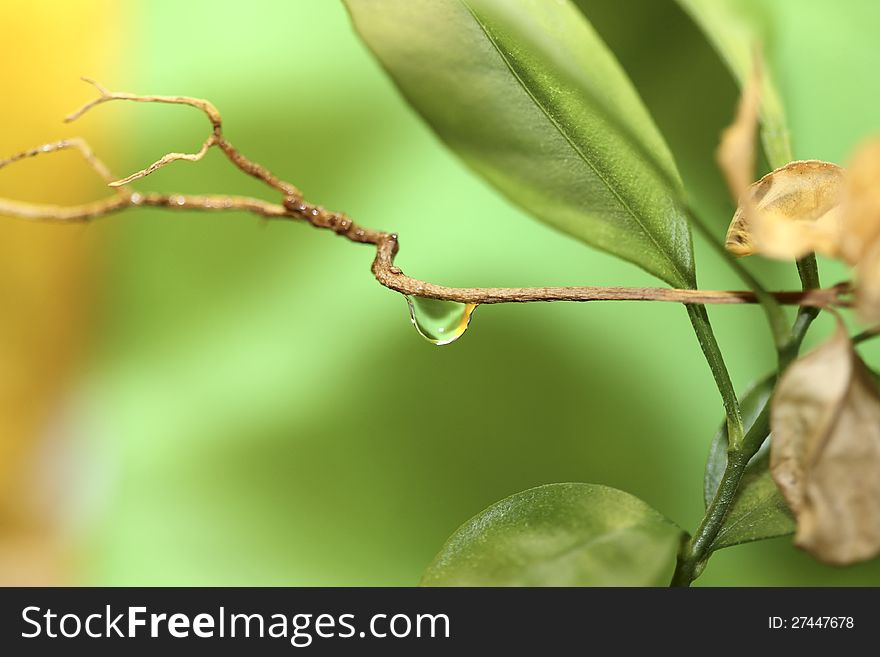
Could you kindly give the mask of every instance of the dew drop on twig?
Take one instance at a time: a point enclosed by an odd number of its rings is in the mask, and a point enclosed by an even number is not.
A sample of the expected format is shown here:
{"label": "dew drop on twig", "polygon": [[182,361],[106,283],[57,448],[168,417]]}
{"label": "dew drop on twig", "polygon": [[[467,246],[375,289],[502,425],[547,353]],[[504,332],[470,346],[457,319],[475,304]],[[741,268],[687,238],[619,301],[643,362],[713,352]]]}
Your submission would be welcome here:
{"label": "dew drop on twig", "polygon": [[456,340],[464,334],[468,327],[472,315],[478,304],[466,304],[415,296],[406,296],[412,322],[419,334],[432,343],[439,346],[446,345]]}

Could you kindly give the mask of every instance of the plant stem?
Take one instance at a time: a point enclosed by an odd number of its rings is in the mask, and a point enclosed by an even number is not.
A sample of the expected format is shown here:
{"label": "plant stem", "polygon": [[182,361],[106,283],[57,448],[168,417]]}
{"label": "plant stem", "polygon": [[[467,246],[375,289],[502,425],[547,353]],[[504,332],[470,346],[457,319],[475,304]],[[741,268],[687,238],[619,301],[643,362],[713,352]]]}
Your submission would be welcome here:
{"label": "plant stem", "polygon": [[789,342],[789,332],[786,318],[779,303],[741,263],[730,253],[726,249],[704,222],[689,208],[687,212],[690,223],[700,232],[710,245],[727,263],[751,290],[762,307],[766,316],[777,350],[782,348]]}
{"label": "plant stem", "polygon": [[711,553],[712,545],[723,525],[724,520],[735,499],[739,484],[750,460],[758,450],[769,433],[769,403],[763,408],[743,439],[741,447],[734,449],[730,441],[724,473],[713,498],[698,528],[692,537],[682,545],[671,586],[688,586],[702,571],[706,561]]}
{"label": "plant stem", "polygon": [[867,329],[852,337],[851,340],[854,345],[859,344],[866,341],[876,337],[880,334],[880,327],[874,327]]}
{"label": "plant stem", "polygon": [[[711,548],[735,499],[741,479],[750,460],[760,447],[769,432],[769,404],[766,404],[744,438],[737,442],[730,433],[728,416],[728,444],[727,463],[717,490],[695,534],[682,544],[671,586],[687,587],[701,573],[711,552]],[[755,294],[765,313],[775,342],[778,358],[778,372],[780,376],[797,356],[808,328],[820,311],[818,307],[800,307],[790,333],[779,302],[715,239],[706,225],[690,212],[690,221],[730,265]],[[762,134],[765,151],[774,169],[792,160],[787,131],[781,130],[771,135],[765,121]],[[804,292],[821,287],[815,254],[810,254],[796,262]],[[866,331],[855,338],[855,343],[875,333]]]}
{"label": "plant stem", "polygon": [[[797,355],[804,337],[811,323],[819,314],[819,308],[807,308],[801,307],[798,311],[795,322],[792,328],[791,336],[786,345],[778,350],[778,369],[780,374],[784,371]],[[806,291],[820,288],[820,281],[815,254],[812,253],[797,261],[797,267],[803,290]]]}
{"label": "plant stem", "polygon": [[[741,446],[744,438],[741,414],[738,400],[709,321],[705,306],[688,306],[688,312],[693,326],[722,398],[727,418],[728,439],[731,450],[738,450]],[[777,299],[763,287],[739,261],[730,254],[704,222],[699,218],[692,208],[688,207],[687,214],[690,224],[694,226],[749,287],[765,312],[778,353],[791,342],[785,315]]]}
{"label": "plant stem", "polygon": [[820,282],[816,258],[814,253],[811,253],[806,256],[796,261],[799,276],[804,290],[812,289],[820,287]]}
{"label": "plant stem", "polygon": [[[712,544],[722,527],[725,518],[736,497],[738,487],[748,463],[769,434],[769,403],[763,409],[745,436],[739,443],[735,443],[729,432],[727,462],[718,488],[694,536],[682,545],[671,586],[688,586],[700,574],[711,551]],[[791,332],[791,336],[784,349],[779,350],[779,374],[781,375],[797,355],[804,337],[819,309],[800,309],[814,312],[799,312]]]}
{"label": "plant stem", "polygon": [[687,587],[702,571],[705,561],[709,554],[711,545],[721,528],[729,509],[733,502],[746,466],[751,456],[741,451],[730,451],[727,464],[717,491],[694,536],[683,544],[671,583],[672,587]]}
{"label": "plant stem", "polygon": [[743,439],[743,426],[739,403],[721,352],[713,331],[705,306],[699,305],[686,305],[687,311],[695,333],[721,396],[726,415],[729,440],[729,444],[739,446]]}
{"label": "plant stem", "polygon": [[791,332],[791,336],[787,344],[782,348],[778,350],[778,371],[780,376],[797,356],[799,352],[804,338],[809,327],[819,312],[819,308],[807,308],[801,307],[798,312]]}

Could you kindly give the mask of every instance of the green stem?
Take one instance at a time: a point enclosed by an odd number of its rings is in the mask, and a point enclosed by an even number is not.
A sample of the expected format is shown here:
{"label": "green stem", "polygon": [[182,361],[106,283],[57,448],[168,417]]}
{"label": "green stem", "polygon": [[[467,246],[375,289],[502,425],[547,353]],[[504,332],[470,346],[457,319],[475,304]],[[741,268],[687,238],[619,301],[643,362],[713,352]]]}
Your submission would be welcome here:
{"label": "green stem", "polygon": [[801,307],[798,312],[791,333],[791,337],[785,346],[778,351],[778,371],[780,376],[797,356],[799,352],[804,338],[809,327],[819,312],[819,308],[813,308]]}
{"label": "green stem", "polygon": [[[741,414],[737,397],[711,326],[704,306],[688,305],[688,312],[693,326],[722,398],[727,418],[728,435],[731,449],[738,449],[743,442],[743,428]],[[713,233],[689,207],[687,213],[690,222],[733,269],[755,294],[767,317],[778,352],[789,343],[790,338],[786,319],[781,307],[773,296],[725,249],[724,245],[717,241]]]}
{"label": "green stem", "polygon": [[880,334],[880,327],[872,327],[874,328],[867,329],[852,337],[851,340],[854,345],[859,344],[866,341],[876,337]]}
{"label": "green stem", "polygon": [[796,261],[799,276],[804,290],[819,288],[820,282],[817,263],[815,254],[811,253],[803,258]]}
{"label": "green stem", "polygon": [[723,525],[724,520],[736,497],[737,490],[748,463],[760,447],[769,433],[769,404],[766,404],[742,441],[742,447],[736,449],[730,441],[726,466],[717,490],[698,528],[692,537],[682,545],[671,586],[688,586],[701,572],[711,552],[712,545]]}
{"label": "green stem", "polygon": [[750,457],[741,452],[731,452],[717,492],[694,536],[683,544],[681,552],[671,583],[675,587],[687,587],[701,573],[710,551],[711,545],[721,528],[728,511],[734,500],[740,482]]}
{"label": "green stem", "polygon": [[[769,434],[769,405],[767,403],[744,437],[736,441],[730,431],[730,414],[728,413],[728,446],[727,463],[717,490],[694,536],[683,542],[670,586],[687,586],[700,575],[711,552],[712,544],[723,526],[724,520],[735,500],[739,485],[749,461]],[[780,376],[797,356],[808,328],[819,312],[818,308],[800,307],[790,333],[781,306],[740,263],[718,242],[705,224],[689,210],[689,217],[691,222],[756,295],[766,315],[774,340],[778,356],[778,372]],[[772,138],[765,122],[762,132],[765,150],[772,165],[777,168],[792,160],[787,131],[780,131]],[[797,261],[798,273],[804,290],[818,288],[820,284],[817,262],[813,253]],[[877,331],[867,331],[855,337],[856,343],[878,333]],[[729,405],[725,399],[725,410]]]}
{"label": "green stem", "polygon": [[[769,403],[762,410],[744,438],[738,444],[729,438],[728,442],[729,448],[725,470],[718,488],[694,536],[683,543],[671,586],[688,586],[702,571],[711,552],[712,544],[722,527],[725,518],[736,497],[738,487],[748,463],[769,434]],[[790,338],[784,348],[779,350],[779,374],[781,375],[797,355],[808,328],[819,311],[814,308],[801,308],[792,327]],[[877,333],[867,331],[854,339],[864,339]]]}
{"label": "green stem", "polygon": [[[789,341],[784,347],[778,350],[778,371],[780,376],[798,355],[804,338],[809,327],[821,310],[816,307],[808,307],[802,306],[798,310]],[[806,290],[820,287],[820,283],[815,255],[811,254],[796,262],[803,289]]]}
{"label": "green stem", "polygon": [[710,368],[717,387],[721,395],[727,419],[729,441],[730,445],[740,445],[743,439],[743,426],[739,403],[721,352],[713,331],[705,306],[693,304],[688,304],[686,308],[695,333],[707,362]]}
{"label": "green stem", "polygon": [[[811,307],[799,307],[795,322],[792,329],[790,338],[784,346],[778,350],[778,368],[780,375],[796,357],[799,351],[805,335],[811,323],[819,315],[819,308]],[[798,273],[804,290],[813,289],[820,287],[818,268],[815,256],[812,253],[797,261]]]}
{"label": "green stem", "polygon": [[777,350],[784,348],[789,341],[789,331],[787,321],[782,308],[776,300],[744,266],[731,254],[727,251],[723,244],[718,241],[713,233],[692,210],[688,208],[688,217],[691,224],[700,232],[710,245],[727,263],[756,296],[766,316]]}

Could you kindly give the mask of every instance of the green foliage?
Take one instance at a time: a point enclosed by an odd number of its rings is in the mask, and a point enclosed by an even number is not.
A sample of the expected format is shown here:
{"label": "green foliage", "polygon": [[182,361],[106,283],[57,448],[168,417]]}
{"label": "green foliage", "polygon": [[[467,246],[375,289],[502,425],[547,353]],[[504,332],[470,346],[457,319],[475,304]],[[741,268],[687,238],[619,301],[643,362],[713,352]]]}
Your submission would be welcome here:
{"label": "green foliage", "polygon": [[[99,336],[79,376],[86,418],[73,418],[73,434],[89,440],[88,498],[76,498],[94,545],[80,583],[111,585],[413,585],[452,526],[496,498],[548,481],[594,480],[631,490],[692,528],[703,511],[690,475],[702,467],[700,427],[713,427],[718,408],[678,309],[662,304],[492,306],[478,310],[476,327],[449,352],[424,345],[409,325],[404,302],[367,276],[370,256],[301,226],[257,224],[244,215],[173,217],[146,208],[90,228],[106,237]],[[457,284],[645,284],[642,272],[532,222],[463,170],[413,117],[359,43],[339,2],[260,0],[245,4],[138,2],[113,61],[125,63],[126,89],[206,96],[222,109],[234,143],[329,207],[343,209],[363,223],[401,232],[406,271]],[[736,92],[730,76],[670,0],[578,0],[589,20],[623,64],[675,155],[690,198],[707,196],[699,211],[722,235],[730,204],[711,156],[720,130],[733,115]],[[854,142],[880,128],[877,87],[865,83],[880,63],[875,34],[880,3],[780,0],[764,4],[770,40],[764,53],[788,111],[797,157],[844,161]],[[880,583],[880,561],[844,569],[825,567],[778,539],[716,552],[698,583],[712,585],[860,585]],[[150,108],[138,130],[102,146],[117,174],[136,170],[165,151],[185,148],[205,127],[196,113]],[[723,307],[712,312],[735,381],[747,381],[767,368],[773,356],[755,309]],[[158,172],[149,183],[167,190],[264,192],[210,157],[205,163]],[[747,261],[771,290],[795,286],[793,266]],[[229,49],[221,34],[195,28],[208,12],[220,23],[233,24],[246,49]],[[718,287],[738,286],[718,258],[700,259],[700,277]],[[846,272],[823,265],[827,281],[841,280]],[[861,348],[877,364],[879,341]],[[65,112],[84,100],[79,94],[64,101]],[[145,58],[142,43],[163,43]],[[267,70],[266,62],[283,64],[281,76]],[[140,109],[113,109],[123,118]]]}
{"label": "green foliage", "polygon": [[735,498],[726,516],[722,527],[711,544],[710,551],[743,543],[793,534],[795,527],[795,521],[769,472],[769,452],[763,451],[749,465],[742,479]]}
{"label": "green foliage", "polygon": [[[744,428],[746,432],[753,432],[756,422],[760,418],[764,431],[757,431],[764,434],[759,440],[763,443],[769,432],[769,426],[767,416],[762,416],[771,398],[776,379],[774,374],[751,386],[743,396],[740,403]],[[704,500],[707,508],[716,492],[727,464],[728,434],[726,422],[722,424],[714,436],[710,447],[704,475]],[[760,443],[755,446],[755,450],[761,447]]]}
{"label": "green foliage", "polygon": [[[446,143],[484,177],[534,215],[595,246],[633,262],[677,287],[696,286],[690,234],[683,205],[683,189],[670,153],[624,71],[575,5],[569,2],[486,0],[346,0],[357,30],[412,104]],[[704,308],[688,307],[692,323],[720,391],[733,430],[739,427],[736,397]]]}
{"label": "green foliage", "polygon": [[684,183],[689,205],[721,232],[733,213],[729,192],[715,161],[715,152],[721,130],[730,123],[739,93],[735,78],[701,30],[675,0],[627,0],[624,12],[619,0],[575,0],[577,5],[610,48],[629,76],[672,152]]}
{"label": "green foliage", "polygon": [[[738,489],[720,530],[711,544],[710,551],[747,542],[791,534],[795,530],[794,520],[769,471],[769,437],[749,462]],[[741,401],[744,425],[748,432],[756,428],[752,435],[766,437],[769,431],[766,412],[776,382],[775,375],[762,380],[749,389]],[[704,478],[704,501],[708,507],[717,490],[727,464],[727,429],[724,423],[715,436],[711,445]]]}
{"label": "green foliage", "polygon": [[467,522],[454,533],[425,572],[422,584],[434,586],[659,586],[668,584],[682,534],[681,530],[638,498],[607,486],[579,483],[565,483],[541,486],[515,494],[493,505]]}
{"label": "green foliage", "polygon": [[398,85],[405,97],[450,148],[502,192],[540,219],[596,247],[630,261],[677,287],[695,286],[690,234],[682,206],[682,189],[672,156],[625,73],[584,17],[571,3],[539,0],[346,0],[357,30]]}
{"label": "green foliage", "polygon": [[[701,27],[742,86],[754,74],[756,53],[760,53],[766,45],[767,35],[766,18],[750,0],[677,0]],[[774,83],[772,73],[762,66],[761,115],[762,139],[768,160],[774,168],[781,167],[792,159],[788,128],[781,99]]]}

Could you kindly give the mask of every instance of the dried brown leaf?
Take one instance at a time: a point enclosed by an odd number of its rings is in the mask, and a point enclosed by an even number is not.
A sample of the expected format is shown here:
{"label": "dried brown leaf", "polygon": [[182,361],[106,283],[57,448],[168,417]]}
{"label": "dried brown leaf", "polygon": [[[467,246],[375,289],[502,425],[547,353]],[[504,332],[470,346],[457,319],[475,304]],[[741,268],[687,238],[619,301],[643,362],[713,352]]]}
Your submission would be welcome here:
{"label": "dried brown leaf", "polygon": [[844,202],[841,229],[840,256],[854,267],[857,281],[856,296],[856,306],[861,319],[872,324],[880,323],[880,138],[864,142],[853,157],[847,173],[846,196]]}
{"label": "dried brown leaf", "polygon": [[857,265],[880,238],[880,138],[875,138],[862,144],[851,160],[847,173],[846,194],[841,227],[842,231],[840,248],[841,256],[852,265]]}
{"label": "dried brown leaf", "polygon": [[872,325],[880,324],[880,239],[876,241],[863,253],[855,268],[856,282],[856,309],[861,320]]}
{"label": "dried brown leaf", "polygon": [[757,130],[759,119],[761,86],[763,71],[761,57],[756,53],[752,75],[742,94],[735,120],[723,133],[717,153],[717,160],[738,207],[727,232],[726,248],[736,255],[742,256],[760,253],[766,256],[783,259],[801,258],[814,250],[833,256],[839,251],[840,207],[844,191],[842,170],[834,164],[813,160],[792,162],[772,172],[753,184]]}
{"label": "dried brown leaf", "polygon": [[836,257],[839,252],[841,209],[845,188],[844,169],[834,164],[816,160],[792,162],[768,174],[750,186],[742,197],[727,233],[726,248],[736,255],[744,256],[756,253],[779,259],[799,258],[813,251]]}
{"label": "dried brown leaf", "polygon": [[792,364],[780,381],[774,396],[771,413],[772,444],[770,472],[797,518],[796,544],[820,560],[834,564],[849,564],[870,558],[880,553],[880,397],[873,376],[854,350],[841,324],[831,340]]}
{"label": "dried brown leaf", "polygon": [[754,70],[742,93],[734,122],[723,131],[716,156],[719,165],[734,199],[740,198],[747,190],[754,177],[756,145],[756,136],[758,127],[762,78],[762,67],[760,57],[756,56]]}

